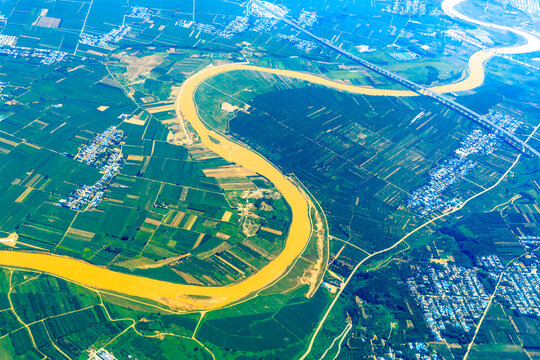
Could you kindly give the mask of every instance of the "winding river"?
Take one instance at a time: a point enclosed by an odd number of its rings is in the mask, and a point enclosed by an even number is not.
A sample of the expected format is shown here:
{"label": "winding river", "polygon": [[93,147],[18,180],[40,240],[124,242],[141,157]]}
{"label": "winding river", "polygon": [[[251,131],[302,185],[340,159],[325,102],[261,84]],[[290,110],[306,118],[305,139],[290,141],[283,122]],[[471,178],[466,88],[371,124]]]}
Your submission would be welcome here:
{"label": "winding river", "polygon": [[[407,90],[377,89],[346,84],[303,72],[265,68],[244,64],[228,64],[204,69],[188,78],[181,87],[176,100],[177,113],[180,122],[188,122],[198,135],[204,145],[227,160],[243,166],[269,179],[281,193],[290,206],[292,213],[292,219],[288,236],[284,249],[277,257],[249,278],[229,286],[207,286],[185,285],[162,281],[116,272],[75,259],[44,253],[34,253],[18,251],[0,251],[0,265],[30,269],[47,273],[93,288],[152,300],[179,310],[200,310],[213,309],[242,300],[279,279],[302,253],[309,241],[312,231],[308,211],[309,203],[297,186],[268,161],[253,151],[229,140],[220,134],[206,127],[199,116],[194,99],[195,92],[200,84],[210,78],[223,73],[242,70],[262,72],[289,77],[351,93],[378,96],[417,96],[414,92]],[[513,32],[521,36],[528,42],[524,45],[498,48],[487,51],[481,50],[473,54],[469,61],[469,76],[463,80],[452,84],[432,87],[431,90],[441,93],[468,90],[480,86],[484,80],[484,69],[486,61],[497,53],[514,54],[540,50],[540,40],[535,36],[521,30],[479,21],[457,12],[455,8],[462,0],[445,0],[442,5],[443,10],[450,16],[490,28]]]}

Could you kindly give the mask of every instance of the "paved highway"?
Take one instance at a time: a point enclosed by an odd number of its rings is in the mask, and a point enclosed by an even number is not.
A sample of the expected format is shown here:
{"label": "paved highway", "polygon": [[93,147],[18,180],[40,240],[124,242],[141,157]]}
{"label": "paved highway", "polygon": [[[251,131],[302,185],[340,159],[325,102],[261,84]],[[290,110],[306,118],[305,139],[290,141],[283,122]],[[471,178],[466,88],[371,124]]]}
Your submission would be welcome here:
{"label": "paved highway", "polygon": [[318,42],[365,67],[382,75],[396,82],[421,95],[428,96],[466,117],[476,122],[494,132],[519,151],[529,156],[540,156],[539,152],[513,134],[487,119],[483,116],[437,92],[411,81],[399,75],[378,66],[346,51],[332,44],[325,39],[317,36],[309,31],[300,26],[295,22],[286,18],[261,2],[256,0],[251,1],[270,13],[277,18],[283,21],[294,28],[302,32]]}

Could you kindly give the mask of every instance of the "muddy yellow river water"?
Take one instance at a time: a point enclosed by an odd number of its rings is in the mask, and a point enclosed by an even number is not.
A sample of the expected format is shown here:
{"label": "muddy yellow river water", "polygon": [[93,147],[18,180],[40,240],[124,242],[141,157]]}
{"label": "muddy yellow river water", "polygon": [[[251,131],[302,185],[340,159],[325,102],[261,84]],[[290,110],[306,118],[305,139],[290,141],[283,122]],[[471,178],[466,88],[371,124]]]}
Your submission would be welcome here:
{"label": "muddy yellow river water", "polygon": [[[290,206],[292,213],[292,219],[288,236],[284,249],[276,258],[256,273],[243,281],[227,286],[202,286],[177,284],[116,272],[78,260],[49,254],[12,251],[0,251],[0,265],[25,268],[49,273],[93,288],[111,291],[156,301],[180,309],[208,309],[217,308],[241,300],[274,282],[282,276],[301,254],[308,243],[312,230],[308,212],[308,202],[297,187],[272,164],[251,150],[230,141],[221,135],[207,128],[199,117],[194,99],[194,95],[198,86],[206,80],[219,74],[241,70],[265,72],[289,77],[352,93],[379,96],[416,96],[414,92],[406,90],[376,89],[351,85],[302,72],[256,67],[248,64],[227,64],[205,69],[195,74],[186,80],[179,91],[176,104],[179,120],[188,122],[199,136],[204,145],[227,160],[245,167],[269,179],[281,193]],[[465,79],[453,84],[434,87],[431,89],[438,92],[450,92],[468,90],[480,86],[484,80],[484,64],[492,56],[489,52],[482,50],[475,53],[469,60],[469,75]]]}

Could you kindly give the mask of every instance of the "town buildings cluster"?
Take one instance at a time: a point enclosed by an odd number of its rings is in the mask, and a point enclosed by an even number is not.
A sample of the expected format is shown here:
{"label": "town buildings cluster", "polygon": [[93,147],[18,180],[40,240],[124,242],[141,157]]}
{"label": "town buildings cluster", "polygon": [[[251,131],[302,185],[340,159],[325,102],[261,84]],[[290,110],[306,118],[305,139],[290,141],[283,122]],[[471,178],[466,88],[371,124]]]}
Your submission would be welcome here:
{"label": "town buildings cluster", "polygon": [[[416,190],[411,193],[408,199],[408,207],[417,213],[418,215],[425,216],[437,211],[443,211],[449,208],[460,204],[460,200],[455,198],[447,199],[444,194],[451,186],[456,184],[462,180],[477,164],[468,158],[469,155],[476,154],[488,155],[494,152],[499,143],[499,139],[495,133],[485,133],[481,130],[477,129],[467,135],[460,143],[460,147],[455,150],[455,154],[452,158],[445,161],[440,165],[429,172],[429,180],[427,184]],[[491,110],[483,117],[488,121],[513,134],[522,124],[513,117],[496,111]]]}
{"label": "town buildings cluster", "polygon": [[498,256],[494,255],[480,256],[478,259],[479,266],[485,270],[494,281],[498,280],[503,272],[503,277],[496,295],[496,301],[506,307],[517,311],[523,315],[530,315],[540,317],[540,275],[537,270],[540,270],[540,262],[537,256],[531,255],[520,262],[512,262],[506,269]]}
{"label": "town buildings cluster", "polygon": [[90,360],[118,360],[112,354],[105,349],[101,349],[96,352],[92,350],[90,350],[91,353]]}
{"label": "town buildings cluster", "polygon": [[282,39],[290,41],[296,48],[305,52],[308,53],[317,47],[316,43],[296,37],[295,35],[288,35],[278,34],[277,36]]}
{"label": "town buildings cluster", "polygon": [[492,123],[496,125],[510,133],[514,133],[522,126],[522,122],[507,114],[490,109],[488,113],[483,116],[483,118]]}
{"label": "town buildings cluster", "polygon": [[388,54],[397,61],[408,61],[420,59],[421,57],[420,55],[416,53],[409,50],[405,51],[395,52]]}
{"label": "town buildings cluster", "polygon": [[132,10],[130,14],[126,16],[135,19],[139,19],[144,21],[148,20],[155,14],[154,10],[149,9],[145,7],[135,6]]}
{"label": "town buildings cluster", "polygon": [[401,360],[413,358],[417,360],[437,360],[441,358],[425,343],[414,342],[403,344],[397,349],[392,347],[389,342],[385,342],[384,339],[370,338],[361,332],[353,332],[350,338],[358,342],[368,344],[372,351],[369,357],[364,355],[363,359],[370,358],[381,360]]}
{"label": "town buildings cluster", "polygon": [[182,20],[183,19],[176,21],[175,25],[178,26],[185,28],[191,28],[191,27],[194,23],[193,21],[189,21],[184,19]]}
{"label": "town buildings cluster", "polygon": [[213,25],[195,22],[186,22],[188,21],[178,22],[177,24],[184,27],[189,27],[193,26],[195,29],[224,38],[229,39],[238,34],[243,32],[248,29],[249,23],[249,18],[246,16],[238,16],[226,26],[221,29]]}
{"label": "town buildings cluster", "polygon": [[88,209],[96,207],[102,200],[104,195],[104,191],[118,173],[123,163],[123,156],[121,150],[118,146],[123,136],[123,131],[118,130],[113,126],[103,132],[97,135],[89,144],[82,147],[74,158],[83,163],[98,168],[103,175],[95,184],[90,186],[85,184],[76,189],[67,199],[61,199],[58,203],[58,205],[75,210]]}
{"label": "town buildings cluster", "polygon": [[79,44],[84,44],[96,47],[107,48],[111,45],[119,42],[131,29],[131,27],[127,25],[123,25],[106,33],[98,35],[94,35],[85,33],[81,33],[79,40]]}
{"label": "town buildings cluster", "polygon": [[407,287],[421,308],[428,326],[439,341],[442,339],[441,332],[451,327],[459,328],[467,332],[474,328],[477,321],[482,315],[488,303],[488,296],[483,285],[479,280],[477,269],[453,265],[430,264],[426,266],[415,266],[415,275],[407,280]]}
{"label": "town buildings cluster", "polygon": [[88,165],[99,164],[100,157],[110,148],[118,144],[123,136],[123,130],[118,130],[113,125],[107,129],[98,135],[87,145],[82,146],[75,157],[75,159],[80,161]]}
{"label": "town buildings cluster", "polygon": [[3,89],[11,83],[7,81],[0,81],[0,96],[1,97]]}
{"label": "town buildings cluster", "polygon": [[486,273],[494,285],[500,281],[494,300],[506,308],[512,309],[524,315],[540,317],[540,273],[540,259],[535,255],[529,255],[519,261],[513,262],[506,267],[497,255],[485,255],[477,258],[478,267],[467,267],[454,265],[429,263],[429,265],[415,266],[415,274],[407,280],[408,289],[420,306],[428,326],[436,337],[441,340],[443,331],[451,327],[462,329],[466,332],[473,330],[486,308],[490,295],[479,278],[479,271]]}
{"label": "town buildings cluster", "polygon": [[517,237],[517,238],[520,242],[527,250],[531,250],[535,248],[540,247],[540,236],[530,235],[522,235]]}
{"label": "town buildings cluster", "polygon": [[16,57],[31,58],[41,58],[40,64],[48,65],[62,61],[67,55],[67,53],[60,51],[56,50],[42,49],[37,49],[25,47],[21,47],[13,46],[14,47],[0,48],[0,55],[8,55]]}
{"label": "town buildings cluster", "polygon": [[229,33],[231,38],[233,35],[241,33],[247,30],[249,25],[249,20],[247,16],[237,16],[236,19],[231,22],[224,28],[224,32],[227,36]]}
{"label": "town buildings cluster", "polygon": [[0,55],[28,58],[39,58],[41,59],[40,63],[47,65],[62,61],[67,55],[67,53],[62,51],[56,50],[33,48],[16,46],[17,36],[1,34],[0,37]]}
{"label": "town buildings cluster", "polygon": [[487,134],[478,129],[476,129],[466,136],[466,138],[459,144],[461,145],[455,152],[456,155],[461,158],[466,157],[471,154],[479,153],[485,155],[491,154],[495,151],[498,141],[496,135],[492,133]]}
{"label": "town buildings cluster", "polygon": [[406,16],[421,16],[426,14],[426,3],[421,0],[394,0],[392,4],[388,5],[388,6],[384,11],[394,14]]}
{"label": "town buildings cluster", "polygon": [[454,157],[429,172],[429,183],[410,194],[408,200],[408,207],[413,210],[418,214],[422,216],[426,216],[436,211],[441,211],[453,206],[460,205],[460,199],[447,199],[442,195],[448,188],[462,180],[469,171],[474,168],[476,164],[465,157]]}
{"label": "town buildings cluster", "polygon": [[[232,21],[224,27],[220,28],[213,25],[184,20],[180,20],[175,24],[187,28],[192,27],[203,32],[229,39],[236,35],[244,32],[249,29],[256,32],[269,32],[279,21],[274,14],[255,3],[250,3],[246,16],[238,16]],[[264,2],[266,7],[268,6],[278,13],[284,15],[289,11],[285,6]],[[309,22],[309,15],[304,15]]]}
{"label": "town buildings cluster", "polygon": [[297,20],[297,24],[302,27],[305,28],[311,28],[317,23],[318,19],[316,14],[317,13],[304,10],[300,13],[300,14]]}
{"label": "town buildings cluster", "polygon": [[260,17],[255,20],[254,24],[251,28],[251,30],[258,33],[262,33],[271,31],[276,25],[279,21],[279,20],[273,17]]}
{"label": "town buildings cluster", "polygon": [[409,348],[415,351],[416,359],[419,360],[435,360],[439,359],[438,355],[435,353],[424,343],[414,342],[416,343],[409,343]]}
{"label": "town buildings cluster", "polygon": [[[275,15],[258,4],[251,2],[248,6],[248,10],[245,16],[238,16],[224,27],[220,27],[214,25],[185,20],[176,21],[176,25],[186,28],[193,28],[197,30],[224,38],[229,39],[248,30],[260,33],[270,32],[280,20]],[[278,33],[277,37],[281,39],[289,41],[298,49],[304,52],[308,53],[317,46],[314,42],[299,38],[295,35],[286,35]],[[297,23],[304,28],[312,28],[317,21],[317,16],[315,12],[303,10],[297,19]],[[289,12],[289,9],[284,6],[262,1],[263,4],[274,11],[274,12],[283,16]]]}

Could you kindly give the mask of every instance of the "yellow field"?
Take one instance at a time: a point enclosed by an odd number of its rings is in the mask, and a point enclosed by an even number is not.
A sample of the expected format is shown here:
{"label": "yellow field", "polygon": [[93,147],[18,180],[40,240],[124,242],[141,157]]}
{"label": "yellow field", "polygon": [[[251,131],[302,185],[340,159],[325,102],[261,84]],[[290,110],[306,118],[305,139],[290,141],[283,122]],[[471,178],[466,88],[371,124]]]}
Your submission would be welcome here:
{"label": "yellow field", "polygon": [[231,219],[232,215],[232,212],[228,211],[225,211],[221,219],[221,221],[226,222],[227,222]]}
{"label": "yellow field", "polygon": [[201,242],[204,237],[204,235],[205,234],[201,233],[198,238],[194,245],[193,244],[193,249],[195,249],[199,246]]}
{"label": "yellow field", "polygon": [[242,177],[253,176],[257,174],[253,170],[247,169],[243,167],[237,166],[231,166],[224,166],[217,168],[203,169],[204,174],[208,177],[221,178]]}
{"label": "yellow field", "polygon": [[2,138],[1,136],[0,138],[0,142],[7,144],[11,146],[16,146],[20,143],[16,142]]}
{"label": "yellow field", "polygon": [[174,217],[171,217],[169,225],[173,227],[178,227],[183,219],[185,215],[185,213],[181,211],[176,211],[176,214],[175,212]]}
{"label": "yellow field", "polygon": [[191,229],[198,217],[198,215],[192,214],[190,214],[188,219],[184,225],[183,228],[186,230],[191,230]]}
{"label": "yellow field", "polygon": [[281,231],[266,227],[261,227],[260,230],[274,234],[279,236],[282,235],[282,231]]}
{"label": "yellow field", "polygon": [[140,126],[144,125],[147,122],[144,120],[142,120],[135,117],[130,117],[132,118],[125,119],[124,122],[127,123]]}
{"label": "yellow field", "polygon": [[23,141],[23,144],[31,147],[38,150],[41,150],[41,147],[37,145]]}
{"label": "yellow field", "polygon": [[133,161],[140,162],[140,161],[144,160],[145,157],[141,155],[139,155],[129,154],[127,157],[127,161]]}
{"label": "yellow field", "polygon": [[74,236],[78,239],[80,240],[89,241],[92,239],[95,234],[95,233],[82,230],[71,227],[71,228],[68,229],[67,234]]}
{"label": "yellow field", "polygon": [[221,239],[226,240],[230,238],[230,235],[224,233],[218,232],[216,233],[216,237],[217,237]]}
{"label": "yellow field", "polygon": [[147,111],[152,114],[155,113],[161,112],[170,111],[175,109],[175,104],[169,104],[165,105],[162,105],[153,107],[149,107],[145,109]]}
{"label": "yellow field", "polygon": [[144,222],[147,223],[157,226],[158,226],[162,223],[158,220],[150,218],[146,218]]}
{"label": "yellow field", "polygon": [[29,187],[23,191],[23,193],[14,201],[17,203],[22,203],[27,196],[33,191],[33,188]]}

